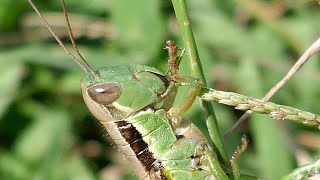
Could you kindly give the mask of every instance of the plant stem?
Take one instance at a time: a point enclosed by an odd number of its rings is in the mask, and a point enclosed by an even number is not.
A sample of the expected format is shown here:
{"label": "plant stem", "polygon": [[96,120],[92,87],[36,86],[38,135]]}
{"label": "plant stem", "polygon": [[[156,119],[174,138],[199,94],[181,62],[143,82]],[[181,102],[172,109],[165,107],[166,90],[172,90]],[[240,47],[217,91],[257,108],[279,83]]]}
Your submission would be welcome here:
{"label": "plant stem", "polygon": [[216,179],[229,180],[228,176],[224,172],[219,163],[214,156],[210,153],[211,151],[207,153],[207,156],[209,160],[208,162],[208,166],[211,171],[212,173],[213,171],[213,175]]}
{"label": "plant stem", "polygon": [[314,175],[319,174],[320,168],[320,159],[315,162],[307,165],[305,165],[294,170],[289,174],[281,178],[281,180],[289,180],[293,179],[300,180],[304,179],[308,177],[312,177]]}
{"label": "plant stem", "polygon": [[288,106],[280,105],[270,102],[257,99],[239,94],[238,93],[221,91],[205,87],[200,94],[201,99],[207,101],[216,102],[230,106],[233,106],[235,109],[245,111],[250,110],[254,112],[264,114],[268,114],[272,119],[281,120],[289,120],[294,122],[299,123],[313,127],[320,127],[320,115],[298,109]]}
{"label": "plant stem", "polygon": [[[181,35],[183,39],[185,45],[186,53],[190,62],[191,70],[193,76],[200,79],[206,86],[206,82],[205,78],[199,57],[195,41],[193,34],[188,16],[186,7],[185,0],[172,0],[172,2],[176,15],[177,20]],[[201,100],[201,104],[204,112],[206,116],[206,123],[211,138],[212,139],[208,140],[209,144],[213,146],[217,154],[220,161],[225,167],[230,168],[230,163],[229,163],[227,154],[223,143],[221,134],[218,125],[216,117],[211,102],[206,102]]]}

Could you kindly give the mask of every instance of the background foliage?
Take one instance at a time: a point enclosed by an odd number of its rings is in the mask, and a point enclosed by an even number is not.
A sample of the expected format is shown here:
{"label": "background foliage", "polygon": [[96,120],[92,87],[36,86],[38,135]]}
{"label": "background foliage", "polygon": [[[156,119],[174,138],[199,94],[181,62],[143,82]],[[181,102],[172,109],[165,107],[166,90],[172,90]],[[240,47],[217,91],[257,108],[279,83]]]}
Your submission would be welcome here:
{"label": "background foliage", "polygon": [[[0,6],[0,179],[95,179],[102,178],[113,179],[118,178],[135,179],[127,164],[108,138],[105,132],[89,113],[82,100],[79,87],[79,83],[83,74],[52,38],[26,1],[1,0]],[[194,32],[200,55],[209,86],[220,90],[233,91],[260,98],[276,83],[280,80],[299,56],[319,35],[320,6],[315,2],[302,0],[292,1],[273,0],[269,1],[250,0],[236,1],[202,0],[187,2]],[[67,0],[72,25],[81,51],[90,64],[96,69],[105,66],[134,63],[154,66],[164,71],[167,67],[167,56],[163,46],[165,40],[173,39],[182,44],[170,1],[154,0],[137,0],[133,1],[121,0]],[[249,134],[250,146],[241,159],[240,167],[243,172],[271,179],[277,179],[303,163],[311,162],[320,157],[320,139],[319,130],[291,123],[275,121],[264,115],[253,114],[247,123],[242,126],[238,132],[225,139],[229,156],[238,144],[242,134]],[[311,59],[302,69],[271,101],[320,113],[320,80],[318,56]],[[67,33],[59,0],[36,2],[58,34],[68,43]],[[214,104],[220,127],[224,133],[242,114],[225,106]],[[185,115],[189,119],[196,120],[201,118],[199,105],[195,103],[194,107]],[[182,61],[181,73],[187,75],[189,71],[187,63]]]}

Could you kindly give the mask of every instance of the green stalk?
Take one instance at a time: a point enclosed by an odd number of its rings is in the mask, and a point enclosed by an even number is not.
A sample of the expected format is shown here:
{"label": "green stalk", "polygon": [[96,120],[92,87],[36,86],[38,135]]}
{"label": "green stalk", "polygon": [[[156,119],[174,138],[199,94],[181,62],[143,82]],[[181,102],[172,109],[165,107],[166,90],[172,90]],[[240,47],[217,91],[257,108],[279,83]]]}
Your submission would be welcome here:
{"label": "green stalk", "polygon": [[[184,42],[184,46],[186,50],[186,53],[190,62],[191,70],[193,76],[198,78],[206,84],[205,78],[199,57],[196,45],[190,23],[188,16],[186,7],[185,0],[171,0],[175,11],[178,24],[180,31],[182,37]],[[204,112],[206,116],[206,124],[208,128],[209,134],[212,139],[208,140],[209,144],[213,146],[217,154],[218,158],[223,165],[228,168],[231,168],[229,163],[227,154],[223,143],[221,134],[218,125],[216,117],[211,102],[206,102],[201,100],[201,104]]]}
{"label": "green stalk", "polygon": [[229,180],[228,176],[226,174],[221,167],[219,163],[213,155],[209,152],[206,153],[209,161],[208,162],[208,166],[211,172],[213,172],[214,177],[218,180]]}
{"label": "green stalk", "polygon": [[312,177],[314,175],[319,174],[320,168],[320,159],[315,162],[310,164],[305,165],[294,170],[289,174],[281,178],[281,180],[290,180],[294,179],[296,180],[300,180],[304,179],[308,177]]}
{"label": "green stalk", "polygon": [[226,105],[235,107],[235,109],[245,111],[250,110],[257,113],[266,114],[273,119],[282,120],[287,120],[298,123],[306,125],[313,127],[320,127],[320,115],[298,109],[289,106],[279,105],[271,102],[267,102],[240,94],[232,92],[226,92],[204,87],[200,93],[201,99],[207,101],[215,102]]}

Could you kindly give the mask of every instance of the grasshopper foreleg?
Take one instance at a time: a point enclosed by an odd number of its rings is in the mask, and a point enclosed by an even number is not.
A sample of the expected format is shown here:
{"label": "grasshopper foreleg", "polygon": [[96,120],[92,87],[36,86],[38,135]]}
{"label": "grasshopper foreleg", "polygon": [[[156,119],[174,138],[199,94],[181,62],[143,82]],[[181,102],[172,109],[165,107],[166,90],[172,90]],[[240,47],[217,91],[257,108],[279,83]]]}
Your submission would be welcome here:
{"label": "grasshopper foreleg", "polygon": [[170,76],[171,83],[170,85],[174,87],[181,86],[186,86],[190,87],[186,95],[179,104],[174,106],[169,110],[168,114],[170,117],[171,124],[173,128],[177,127],[181,123],[182,117],[181,119],[181,115],[185,113],[191,106],[200,92],[203,86],[203,82],[196,78],[181,76],[178,74],[179,70],[179,64],[181,59],[184,52],[183,50],[179,57],[178,54],[177,56],[178,52],[179,49],[172,40],[168,40],[165,47],[168,51],[169,60],[168,60]]}
{"label": "grasshopper foreleg", "polygon": [[169,111],[168,113],[172,120],[173,126],[174,127],[178,126],[181,122],[181,115],[185,113],[192,105],[202,88],[203,86],[203,82],[198,79],[189,77],[181,76],[177,75],[172,77],[175,82],[175,85],[178,86],[188,86],[189,88],[188,92],[186,94],[182,100],[178,104],[173,106]]}

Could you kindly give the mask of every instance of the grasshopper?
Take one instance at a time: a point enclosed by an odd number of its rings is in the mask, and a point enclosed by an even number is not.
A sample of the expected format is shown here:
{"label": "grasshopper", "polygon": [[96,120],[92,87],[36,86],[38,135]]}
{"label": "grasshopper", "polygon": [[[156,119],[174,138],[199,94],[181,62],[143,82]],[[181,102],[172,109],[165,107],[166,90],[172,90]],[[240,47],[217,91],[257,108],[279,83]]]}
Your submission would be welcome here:
{"label": "grasshopper", "polygon": [[[49,30],[61,46],[84,71],[86,75],[81,82],[81,90],[83,98],[89,110],[103,126],[120,150],[132,165],[137,176],[141,179],[225,179],[229,177],[218,175],[215,169],[210,168],[210,164],[214,163],[215,154],[200,131],[192,124],[184,120],[182,116],[190,107],[197,97],[207,101],[213,101],[235,107],[240,110],[252,110],[256,112],[268,114],[275,119],[287,119],[313,126],[320,126],[320,117],[314,114],[289,107],[263,101],[231,92],[218,91],[210,88],[204,87],[202,82],[198,79],[179,75],[178,48],[173,41],[167,41],[165,46],[169,55],[169,73],[165,74],[152,67],[140,65],[121,65],[102,68],[94,71],[82,57],[75,44],[64,3],[62,0],[72,43],[82,60],[75,58],[51,29],[49,25],[34,5],[31,0],[27,0],[43,20]],[[183,100],[177,105],[173,106],[178,86],[188,86],[189,90]]]}
{"label": "grasshopper", "polygon": [[[67,50],[61,41],[48,26],[53,35],[59,43],[87,74],[81,81],[81,89],[83,98],[89,110],[99,121],[106,130],[111,138],[132,165],[137,176],[142,179],[213,179],[214,175],[210,170],[207,164],[207,159],[214,157],[214,153],[207,144],[206,140],[199,130],[192,124],[185,125],[180,117],[192,104],[198,94],[201,82],[196,79],[184,77],[178,75],[178,67],[176,63],[176,58],[178,50],[173,41],[166,41],[166,48],[169,52],[170,76],[167,76],[155,68],[141,65],[124,65],[108,67],[94,71],[85,60],[79,61]],[[179,84],[191,86],[188,96],[185,100],[176,107],[171,107]],[[72,32],[67,18],[70,36],[74,45]],[[38,14],[42,17],[40,13],[30,0],[29,2]],[[43,19],[46,24],[48,23]]]}
{"label": "grasshopper", "polygon": [[[81,87],[83,98],[90,111],[100,122],[105,128],[120,150],[134,166],[136,173],[140,179],[211,179],[213,176],[206,163],[207,155],[212,156],[213,153],[208,146],[203,135],[191,124],[186,127],[182,127],[180,115],[190,107],[191,103],[182,103],[171,108],[176,92],[176,83],[181,83],[177,81],[187,79],[184,83],[198,83],[198,80],[191,81],[187,78],[177,75],[178,69],[174,66],[170,66],[171,73],[170,78],[166,76],[156,69],[147,66],[137,65],[122,65],[120,66],[106,67],[84,77],[81,83]],[[175,61],[175,46],[173,41],[167,41],[167,47],[171,56],[169,61]],[[193,102],[196,96],[192,87],[189,93]],[[177,133],[176,130],[181,128],[181,132]],[[140,96],[145,98],[141,100]]]}

